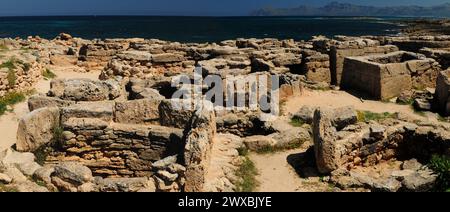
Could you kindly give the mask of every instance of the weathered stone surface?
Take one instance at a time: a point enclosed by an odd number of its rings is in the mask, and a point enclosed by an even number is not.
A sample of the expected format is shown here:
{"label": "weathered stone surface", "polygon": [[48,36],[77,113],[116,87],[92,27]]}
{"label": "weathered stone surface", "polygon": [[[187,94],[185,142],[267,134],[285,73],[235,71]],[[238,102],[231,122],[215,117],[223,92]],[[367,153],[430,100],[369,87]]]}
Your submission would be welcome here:
{"label": "weathered stone surface", "polygon": [[192,119],[191,130],[188,134],[185,149],[185,161],[187,168],[186,175],[185,173],[186,178],[185,191],[189,192],[200,191],[204,191],[206,173],[207,173],[211,155],[211,151],[214,140],[214,137],[216,133],[216,128],[215,113],[206,107],[202,107],[194,113],[194,115]]}
{"label": "weathered stone surface", "polygon": [[101,179],[96,182],[100,192],[142,192],[140,191],[147,192],[155,192],[156,190],[156,186],[154,180],[150,178],[151,179],[145,178],[108,178],[104,179]]}
{"label": "weathered stone surface", "polygon": [[26,152],[27,151],[33,151],[37,150],[41,146],[51,142],[54,136],[54,130],[59,127],[60,113],[60,108],[42,108],[34,111],[28,114],[20,120],[17,135],[16,147],[18,151]]}
{"label": "weathered stone surface", "polygon": [[446,116],[450,115],[450,70],[445,70],[447,71],[442,71],[438,76],[437,82],[436,85],[436,90],[434,100],[435,101],[440,112],[441,113]]}
{"label": "weathered stone surface", "polygon": [[266,136],[249,136],[251,137],[247,137],[244,139],[244,143],[247,148],[252,151],[258,151],[273,147],[277,144],[277,140],[274,139],[274,138]]}
{"label": "weathered stone surface", "polygon": [[72,118],[97,118],[107,122],[109,122],[113,120],[113,114],[114,102],[88,102],[84,103],[85,102],[67,107],[62,108],[61,111],[61,122],[63,123],[69,119]]}
{"label": "weathered stone surface", "polygon": [[13,179],[7,175],[2,173],[0,173],[0,183],[5,184],[9,184],[11,183]]}
{"label": "weathered stone surface", "polygon": [[319,172],[325,174],[329,173],[333,171],[338,168],[336,146],[336,130],[333,126],[332,121],[333,112],[329,110],[323,109],[319,109],[315,111],[313,126],[313,135],[315,154],[316,161]]}
{"label": "weathered stone surface", "polygon": [[39,169],[34,172],[33,177],[35,179],[43,182],[47,184],[45,185],[51,185],[51,175],[55,170],[53,165],[45,165],[45,166]]}
{"label": "weathered stone surface", "polygon": [[144,61],[151,61],[152,57],[153,56],[149,53],[148,52],[131,50],[132,51],[125,51],[118,54],[117,56],[122,59],[127,60]]}
{"label": "weathered stone surface", "polygon": [[171,165],[176,163],[177,161],[177,155],[173,156],[170,156],[158,161],[152,164],[153,168],[159,169],[163,169]]}
{"label": "weathered stone surface", "polygon": [[297,128],[288,129],[279,133],[274,134],[270,136],[277,141],[276,146],[276,147],[283,148],[288,148],[297,147],[303,144],[304,142],[312,140],[309,132],[308,129],[303,128],[299,127],[295,127]]}
{"label": "weathered stone surface", "polygon": [[316,110],[316,107],[308,106],[303,106],[300,110],[293,115],[293,119],[295,119],[307,124],[312,124],[315,110]]}
{"label": "weathered stone surface", "polygon": [[44,96],[42,95],[33,95],[35,96],[31,96],[28,100],[28,106],[30,111],[33,111],[41,108],[48,107],[66,107],[75,104],[75,102],[74,101],[70,101],[62,100],[57,98]]}
{"label": "weathered stone surface", "polygon": [[160,118],[159,117],[159,108],[160,100],[143,99],[141,100],[137,100],[122,102],[116,102],[115,107],[114,119],[117,123],[140,124],[144,124],[159,123]]}
{"label": "weathered stone surface", "polygon": [[[62,125],[63,129],[80,130],[102,130],[108,127],[109,125],[110,124],[100,119],[94,118],[69,118],[69,119],[65,121]],[[76,135],[73,135],[72,138],[74,137]]]}
{"label": "weathered stone surface", "polygon": [[152,62],[157,63],[168,63],[181,62],[185,60],[185,58],[181,55],[169,53],[165,53],[163,54],[158,54],[152,55]]}
{"label": "weathered stone surface", "polygon": [[377,99],[386,100],[397,96],[404,92],[413,88],[434,87],[435,82],[440,68],[433,59],[424,58],[423,55],[407,52],[400,51],[382,55],[355,57],[349,57],[345,58],[344,67],[342,77],[341,88],[348,89],[356,89],[360,92],[368,94],[372,97]]}
{"label": "weathered stone surface", "polygon": [[[37,170],[42,167],[41,166],[35,162],[35,158],[34,154],[30,153],[21,153],[10,149],[6,149],[4,153],[4,157],[2,158],[0,162],[4,165],[8,166],[12,166],[18,169],[22,173],[27,176],[32,176],[36,170]],[[9,175],[14,178],[15,173],[14,175]]]}
{"label": "weathered stone surface", "polygon": [[343,107],[335,109],[333,112],[333,123],[335,127],[339,130],[345,128],[346,126],[351,125],[357,123],[358,119],[357,117],[357,113],[354,107],[352,106],[346,106],[348,107]]}
{"label": "weathered stone surface", "polygon": [[65,163],[60,163],[56,165],[55,164],[54,171],[51,175],[53,182],[53,178],[56,177],[68,183],[72,184],[77,187],[83,185],[84,183],[88,183],[93,181],[93,178],[92,173],[90,169],[77,163],[73,162],[63,162]]}
{"label": "weathered stone surface", "polygon": [[[184,128],[189,124],[191,123],[191,119],[194,113],[192,109],[187,109],[183,108],[183,106],[185,102],[182,100],[175,100],[171,99],[173,100],[163,100],[159,106],[159,116],[161,125],[166,126],[170,126],[180,128]],[[189,107],[192,105],[186,105]]]}
{"label": "weathered stone surface", "polygon": [[79,101],[96,101],[113,100],[117,98],[122,94],[122,90],[120,85],[118,81],[113,80],[101,81],[96,81],[88,79],[72,79],[66,80],[60,79],[56,79],[51,81],[51,88],[49,92],[49,96],[56,97],[64,100]]}

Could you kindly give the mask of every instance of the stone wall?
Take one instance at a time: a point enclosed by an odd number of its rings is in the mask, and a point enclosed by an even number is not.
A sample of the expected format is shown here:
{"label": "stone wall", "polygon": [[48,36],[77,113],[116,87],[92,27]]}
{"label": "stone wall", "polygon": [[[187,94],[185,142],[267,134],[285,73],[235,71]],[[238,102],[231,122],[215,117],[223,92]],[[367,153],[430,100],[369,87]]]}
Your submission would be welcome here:
{"label": "stone wall", "polygon": [[378,54],[383,54],[398,51],[398,47],[390,45],[384,46],[380,46],[379,41],[372,40],[368,39],[360,39],[359,39],[336,42],[331,46],[330,51],[331,80],[332,84],[339,85],[341,84],[342,74],[344,67],[344,59],[347,57],[361,56],[365,55]]}
{"label": "stone wall", "polygon": [[423,162],[428,162],[433,154],[449,155],[448,149],[450,146],[450,134],[446,129],[439,126],[418,125],[396,120],[385,120],[379,123],[374,122],[368,123],[347,123],[346,127],[341,129],[336,128],[333,118],[333,112],[324,108],[316,110],[313,123],[313,130],[317,167],[319,171],[324,174],[328,174],[339,169],[345,169],[350,170],[359,166],[369,167],[378,164],[383,161],[388,161],[392,159],[402,160],[407,160],[415,158]]}
{"label": "stone wall", "polygon": [[311,50],[304,50],[302,51],[303,59],[301,70],[301,74],[304,74],[306,77],[306,79],[315,82],[325,82],[331,85],[330,59],[329,55],[318,52]]}
{"label": "stone wall", "polygon": [[439,65],[435,60],[426,58],[424,56],[406,52],[395,52],[390,54],[359,57],[347,57],[344,62],[345,66],[343,71],[341,87],[345,89],[353,89],[368,94],[373,98],[385,100],[398,96],[401,92],[413,89],[421,90],[427,87],[434,87],[437,75],[440,69]]}
{"label": "stone wall", "polygon": [[176,105],[181,103],[181,100],[144,99],[127,101],[70,102],[53,97],[35,96],[30,99],[30,105],[35,110],[26,116],[21,122],[18,133],[17,149],[23,152],[41,150],[42,147],[51,145],[52,149],[46,159],[46,164],[57,164],[61,162],[76,162],[89,168],[94,176],[99,176],[109,178],[124,178],[149,177],[153,179],[158,191],[202,191],[205,181],[204,177],[208,173],[210,157],[210,153],[216,133],[216,125],[214,112],[207,110],[177,110]]}
{"label": "stone wall", "polygon": [[437,79],[437,82],[435,96],[435,103],[437,104],[437,108],[441,114],[445,116],[449,116],[450,114],[450,70],[441,71]]}
{"label": "stone wall", "polygon": [[419,51],[422,55],[423,54],[429,58],[432,58],[436,60],[441,65],[443,69],[446,69],[450,67],[450,49],[437,49],[427,48],[423,48]]}
{"label": "stone wall", "polygon": [[4,96],[6,93],[15,92],[26,92],[34,89],[35,84],[42,78],[42,74],[45,69],[44,69],[43,65],[36,61],[36,58],[30,55],[30,56],[27,60],[23,60],[11,59],[7,61],[6,59],[0,59],[0,65],[7,63],[12,62],[13,67],[8,67],[0,68],[0,96]]}
{"label": "stone wall", "polygon": [[421,49],[425,47],[430,48],[435,48],[439,49],[446,48],[450,48],[450,37],[448,36],[411,36],[407,37],[395,37],[387,38],[386,41],[388,43],[397,46],[400,50],[407,51],[417,52]]}

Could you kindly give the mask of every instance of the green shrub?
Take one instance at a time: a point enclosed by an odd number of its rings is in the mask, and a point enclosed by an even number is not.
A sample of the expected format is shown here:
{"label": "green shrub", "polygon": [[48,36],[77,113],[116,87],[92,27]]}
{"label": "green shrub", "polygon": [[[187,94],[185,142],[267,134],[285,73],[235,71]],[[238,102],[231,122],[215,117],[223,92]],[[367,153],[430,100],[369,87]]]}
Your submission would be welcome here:
{"label": "green shrub", "polygon": [[7,106],[9,105],[13,105],[23,101],[27,98],[26,97],[24,93],[12,92],[10,93],[8,93],[4,96],[0,98],[0,115],[3,115],[7,110]]}
{"label": "green shrub", "polygon": [[241,147],[237,149],[238,152],[240,156],[247,156],[249,152],[248,148],[244,147]]}
{"label": "green shrub", "polygon": [[16,69],[15,62],[16,64],[16,60],[15,59],[11,59],[7,61],[2,63],[0,66],[0,68],[6,68],[10,70],[12,70]]}
{"label": "green shrub", "polygon": [[12,88],[13,87],[16,85],[17,77],[15,71],[13,69],[9,69],[8,72],[7,76],[8,86]]}
{"label": "green shrub", "polygon": [[446,191],[450,191],[450,157],[441,155],[433,155],[428,165],[428,166],[435,171],[438,175],[436,186],[436,190],[441,192]]}
{"label": "green shrub", "polygon": [[236,186],[236,192],[251,192],[255,190],[258,185],[258,181],[256,179],[257,174],[258,176],[258,172],[253,162],[247,157],[245,159],[236,172],[236,176],[240,179]]}
{"label": "green shrub", "polygon": [[381,113],[375,113],[368,111],[357,111],[358,120],[359,122],[378,121],[390,118],[395,118],[396,116],[396,114],[388,113],[389,112]]}
{"label": "green shrub", "polygon": [[56,73],[55,75],[51,70],[47,69],[45,69],[45,70],[42,74],[42,76],[45,78],[43,79],[49,80],[47,79],[52,79],[56,77]]}
{"label": "green shrub", "polygon": [[290,125],[294,127],[302,127],[305,123],[301,120],[297,118],[292,118],[290,122]]}

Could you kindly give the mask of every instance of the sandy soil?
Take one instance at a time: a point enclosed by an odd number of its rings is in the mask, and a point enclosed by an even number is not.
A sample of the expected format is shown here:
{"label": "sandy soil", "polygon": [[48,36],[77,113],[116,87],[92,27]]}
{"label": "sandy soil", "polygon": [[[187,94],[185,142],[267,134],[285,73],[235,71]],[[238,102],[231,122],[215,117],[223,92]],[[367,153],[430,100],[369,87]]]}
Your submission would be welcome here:
{"label": "sandy soil", "polygon": [[320,181],[320,177],[316,176],[305,178],[300,177],[292,165],[290,165],[289,160],[299,154],[304,153],[307,149],[296,149],[292,150],[270,154],[261,154],[251,153],[250,158],[254,163],[259,172],[257,179],[259,185],[256,192],[310,192],[314,191],[319,192],[324,192],[333,190],[334,189],[327,184]]}
{"label": "sandy soil", "polygon": [[[27,101],[25,101],[15,105],[12,112],[8,112],[2,116],[0,116],[0,130],[1,134],[0,143],[0,150],[8,148],[15,144],[16,140],[16,135],[18,127],[19,120],[29,112],[28,108]],[[79,78],[98,79],[99,72],[80,73],[74,72],[58,71],[54,71],[58,78],[72,79],[73,78]],[[38,93],[47,93],[50,88],[50,80],[46,80],[42,79],[36,84],[35,88]]]}
{"label": "sandy soil", "polygon": [[425,117],[418,115],[414,111],[410,106],[406,105],[400,105],[393,103],[380,102],[380,101],[363,100],[348,93],[344,91],[314,91],[306,90],[302,96],[297,96],[290,99],[286,102],[285,109],[287,113],[293,114],[299,110],[303,106],[308,105],[306,106],[326,107],[335,108],[347,106],[352,105],[358,110],[369,111],[378,113],[382,113],[387,112],[392,113],[399,112],[407,114],[412,117],[418,119],[424,119]]}

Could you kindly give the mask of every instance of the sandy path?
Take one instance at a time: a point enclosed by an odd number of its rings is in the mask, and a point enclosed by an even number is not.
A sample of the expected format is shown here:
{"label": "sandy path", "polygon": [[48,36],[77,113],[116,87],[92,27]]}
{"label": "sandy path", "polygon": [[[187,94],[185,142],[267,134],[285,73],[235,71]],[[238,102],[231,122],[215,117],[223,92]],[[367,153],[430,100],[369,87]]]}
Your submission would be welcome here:
{"label": "sandy path", "polygon": [[[16,140],[16,136],[19,120],[29,112],[27,102],[27,100],[18,104],[14,105],[14,111],[5,113],[3,116],[0,116],[0,150],[8,148],[15,144]],[[58,78],[63,78],[67,79],[76,78],[81,78],[98,79],[99,72],[82,73],[70,72],[54,71]],[[35,88],[38,93],[47,93],[50,88],[50,80],[46,80],[42,79],[36,84]]]}
{"label": "sandy path", "polygon": [[389,103],[377,101],[366,100],[362,101],[358,98],[344,91],[314,91],[306,90],[303,95],[292,98],[287,101],[285,107],[285,111],[292,114],[298,111],[301,107],[306,105],[311,106],[328,107],[335,108],[347,106],[352,105],[358,110],[369,111],[378,113],[382,113],[387,112],[392,113],[399,112],[407,114],[412,117],[418,119],[422,119],[426,118],[415,113],[411,107],[407,105],[400,105],[393,103]]}
{"label": "sandy path", "polygon": [[256,192],[296,192],[329,191],[330,189],[329,184],[320,182],[320,178],[318,177],[301,178],[294,169],[288,162],[288,158],[306,151],[305,149],[296,149],[292,150],[270,154],[262,154],[250,153],[250,159],[254,162],[259,174],[256,179],[258,180],[259,184]]}

